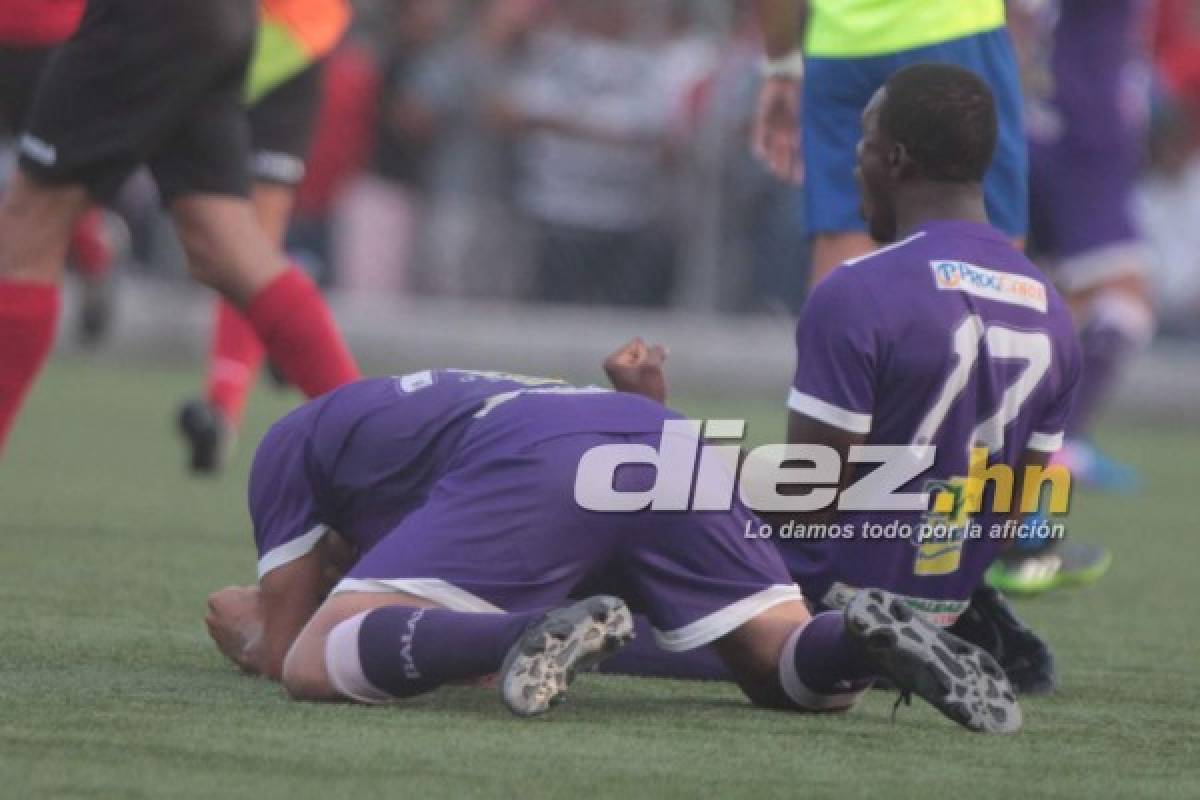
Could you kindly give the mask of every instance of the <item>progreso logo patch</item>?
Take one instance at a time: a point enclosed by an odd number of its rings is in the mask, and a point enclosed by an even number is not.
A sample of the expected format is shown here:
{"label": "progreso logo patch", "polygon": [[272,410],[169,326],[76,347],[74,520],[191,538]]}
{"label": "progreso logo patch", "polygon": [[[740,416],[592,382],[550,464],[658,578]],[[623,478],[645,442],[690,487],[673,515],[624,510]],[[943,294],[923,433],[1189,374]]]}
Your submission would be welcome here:
{"label": "progreso logo patch", "polygon": [[997,271],[958,261],[930,261],[936,287],[940,290],[963,292],[995,301],[1032,308],[1043,313],[1047,312],[1047,292],[1044,284],[1027,276]]}

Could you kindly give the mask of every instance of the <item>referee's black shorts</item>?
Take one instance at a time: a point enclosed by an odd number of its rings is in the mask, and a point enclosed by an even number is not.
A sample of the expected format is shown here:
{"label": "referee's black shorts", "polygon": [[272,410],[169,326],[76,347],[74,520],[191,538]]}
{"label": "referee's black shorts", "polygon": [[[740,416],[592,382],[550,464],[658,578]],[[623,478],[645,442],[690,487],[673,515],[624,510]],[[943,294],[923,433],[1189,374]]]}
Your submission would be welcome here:
{"label": "referee's black shorts", "polygon": [[256,0],[89,0],[80,28],[51,59],[41,80],[20,146],[22,169],[36,180],[49,184],[81,184],[101,203],[112,198],[126,177],[143,162],[151,169],[165,202],[186,194],[247,195],[249,187],[250,132],[242,100],[243,83],[254,46],[258,14]]}
{"label": "referee's black shorts", "polygon": [[250,169],[253,180],[287,186],[297,186],[303,178],[321,97],[323,62],[317,62],[299,72],[265,94],[248,109],[252,146]]}
{"label": "referee's black shorts", "polygon": [[0,135],[11,136],[18,134],[24,127],[38,81],[45,65],[53,53],[53,47],[23,47],[6,44],[0,46]]}

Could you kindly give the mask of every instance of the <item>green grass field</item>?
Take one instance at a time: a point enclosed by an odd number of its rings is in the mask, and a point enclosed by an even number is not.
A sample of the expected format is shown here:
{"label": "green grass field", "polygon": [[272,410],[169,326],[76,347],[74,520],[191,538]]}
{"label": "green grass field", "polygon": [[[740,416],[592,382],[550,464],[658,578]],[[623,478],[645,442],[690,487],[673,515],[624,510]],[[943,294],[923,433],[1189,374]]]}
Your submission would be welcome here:
{"label": "green grass field", "polygon": [[[813,717],[755,710],[728,686],[584,676],[565,705],[541,720],[516,720],[484,689],[453,689],[387,709],[290,704],[275,685],[238,675],[210,645],[201,622],[206,594],[221,585],[252,580],[254,559],[244,506],[244,480],[254,440],[291,399],[265,393],[257,399],[235,467],[220,480],[196,481],[185,476],[170,412],[197,380],[186,372],[60,359],[41,382],[0,466],[0,798],[317,797],[772,797],[1200,797],[1200,542],[1193,512],[1200,432],[1111,426],[1104,443],[1143,469],[1148,486],[1136,500],[1077,495],[1072,529],[1111,545],[1117,555],[1112,573],[1097,587],[1024,602],[1019,610],[1056,644],[1063,688],[1056,697],[1025,702],[1026,730],[1004,740],[968,735],[918,702],[889,721],[893,695],[878,693],[849,715]],[[753,405],[751,431],[761,440],[777,431],[775,408],[761,400]],[[683,402],[692,413],[740,415],[736,401]]]}

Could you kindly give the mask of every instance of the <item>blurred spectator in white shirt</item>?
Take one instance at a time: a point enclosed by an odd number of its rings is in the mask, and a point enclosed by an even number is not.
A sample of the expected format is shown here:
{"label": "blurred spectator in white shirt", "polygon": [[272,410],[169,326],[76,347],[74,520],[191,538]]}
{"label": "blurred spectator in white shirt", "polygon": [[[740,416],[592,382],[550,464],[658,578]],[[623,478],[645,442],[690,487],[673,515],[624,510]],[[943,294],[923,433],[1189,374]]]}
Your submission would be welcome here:
{"label": "blurred spectator in white shirt", "polygon": [[495,117],[495,106],[510,89],[522,59],[531,29],[544,17],[546,0],[486,0],[465,31],[438,49],[431,58],[418,91],[437,117],[438,135],[432,155],[428,222],[422,260],[423,284],[436,293],[513,298],[518,292],[529,256],[520,217],[514,210],[512,190],[515,179],[511,135]]}
{"label": "blurred spectator in white shirt", "polygon": [[562,0],[565,26],[539,37],[508,109],[509,123],[521,133],[517,200],[536,226],[535,298],[550,302],[658,305],[668,301],[673,277],[671,251],[663,224],[663,203],[667,185],[666,143],[674,110],[662,73],[661,54],[633,39],[630,28],[630,8],[625,0]]}
{"label": "blurred spectator in white shirt", "polygon": [[1149,168],[1139,185],[1135,198],[1135,213],[1156,259],[1152,273],[1154,298],[1163,329],[1168,332],[1200,335],[1200,228],[1195,224],[1200,217],[1200,155],[1194,146],[1196,132],[1194,120],[1179,106],[1165,104],[1157,110],[1152,122],[1149,143]]}

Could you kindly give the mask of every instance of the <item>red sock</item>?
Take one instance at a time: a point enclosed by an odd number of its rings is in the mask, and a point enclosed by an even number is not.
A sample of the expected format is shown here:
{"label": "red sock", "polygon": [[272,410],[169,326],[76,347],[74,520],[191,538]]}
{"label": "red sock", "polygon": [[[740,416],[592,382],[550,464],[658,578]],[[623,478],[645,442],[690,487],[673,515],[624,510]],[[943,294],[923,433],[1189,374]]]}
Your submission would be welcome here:
{"label": "red sock", "polygon": [[240,312],[225,300],[219,299],[215,305],[214,327],[208,366],[207,400],[220,411],[227,421],[236,426],[240,425],[249,393],[256,380],[265,352],[252,326]]}
{"label": "red sock", "polygon": [[60,302],[58,284],[0,281],[0,451],[15,420],[23,399],[47,358],[53,346]]}
{"label": "red sock", "polygon": [[103,211],[94,206],[81,216],[72,232],[70,247],[74,264],[80,273],[89,278],[97,279],[106,276],[110,270],[114,255],[104,227]]}
{"label": "red sock", "polygon": [[251,301],[245,313],[271,358],[293,385],[311,398],[359,378],[360,373],[319,290],[307,275],[293,267],[259,292]]}

